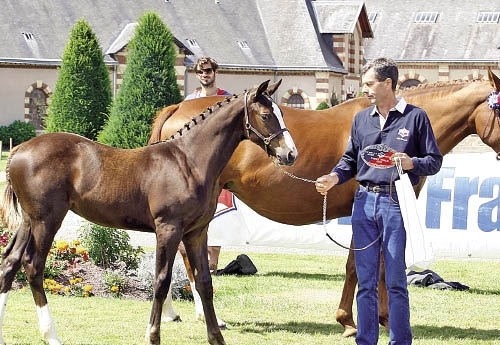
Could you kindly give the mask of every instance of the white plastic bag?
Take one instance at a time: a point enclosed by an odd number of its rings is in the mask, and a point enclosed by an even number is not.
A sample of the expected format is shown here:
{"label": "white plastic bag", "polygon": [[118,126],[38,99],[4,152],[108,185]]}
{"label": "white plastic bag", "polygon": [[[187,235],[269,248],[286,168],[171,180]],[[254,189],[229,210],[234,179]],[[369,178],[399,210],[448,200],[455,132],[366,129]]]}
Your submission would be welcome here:
{"label": "white plastic bag", "polygon": [[429,269],[434,261],[433,251],[430,242],[426,241],[424,233],[424,228],[422,227],[418,213],[415,193],[410,180],[407,174],[403,172],[400,160],[395,162],[401,179],[395,181],[395,185],[398,197],[403,220],[406,232],[406,242],[405,259],[407,268],[413,271],[420,272],[424,270]]}

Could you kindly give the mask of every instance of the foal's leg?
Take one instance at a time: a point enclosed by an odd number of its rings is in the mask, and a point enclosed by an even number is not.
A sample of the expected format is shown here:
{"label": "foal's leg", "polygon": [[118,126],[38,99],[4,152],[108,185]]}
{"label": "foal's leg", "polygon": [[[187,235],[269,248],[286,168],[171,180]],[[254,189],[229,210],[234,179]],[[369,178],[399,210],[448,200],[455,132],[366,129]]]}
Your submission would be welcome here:
{"label": "foal's leg", "polygon": [[172,284],[171,284],[166,297],[164,304],[162,308],[162,312],[161,321],[164,322],[181,321],[180,315],[176,312],[173,306],[172,299]]}
{"label": "foal's leg", "polygon": [[5,313],[9,290],[11,289],[15,275],[21,266],[21,259],[29,239],[29,229],[25,223],[24,223],[14,235],[4,252],[2,256],[2,261],[0,267],[0,345],[4,345],[6,344],[3,338],[3,324]]}
{"label": "foal's leg", "polygon": [[[179,252],[182,256],[188,278],[189,279],[195,305],[195,318],[201,321],[205,321],[205,317],[202,303],[201,298],[196,288],[195,280],[194,276],[183,242],[179,246]],[[217,317],[217,323],[221,329],[226,329],[227,325],[223,320]]]}
{"label": "foal's leg", "polygon": [[172,274],[172,269],[179,243],[182,237],[182,228],[171,225],[159,224],[156,230],[157,243],[156,252],[155,275],[153,303],[149,322],[146,333],[146,340],[149,345],[160,345],[160,329],[163,305],[169,293]]}
{"label": "foal's leg", "polygon": [[[31,238],[26,249],[23,259],[23,264],[26,270],[27,279],[29,283],[35,303],[39,322],[39,329],[42,336],[48,341],[49,345],[60,345],[61,343],[57,335],[54,321],[49,310],[48,303],[45,292],[43,288],[44,270],[47,256],[49,252],[56,233],[61,224],[64,214],[57,220],[33,221],[31,222],[32,228]],[[53,212],[52,216],[57,217]]]}
{"label": "foal's leg", "polygon": [[[162,314],[161,321],[164,322],[181,321],[180,315],[176,312],[173,306],[172,299],[172,282],[169,289],[162,310]],[[188,277],[192,290],[194,297],[195,295],[194,285],[194,278],[192,279],[193,275],[188,261],[183,242],[179,242],[178,251],[181,255],[183,259]],[[197,311],[196,298],[195,296],[195,305]],[[202,308],[201,310],[202,314],[203,312]]]}
{"label": "foal's leg", "polygon": [[200,296],[203,308],[207,330],[208,342],[213,345],[224,345],[226,344],[222,335],[220,329],[213,305],[213,291],[212,280],[208,264],[207,235],[207,228],[206,228],[192,236],[185,236],[183,240],[188,258],[189,258],[189,262],[194,269],[195,275],[195,281],[196,289]]}
{"label": "foal's leg", "polygon": [[[164,322],[181,321],[180,315],[176,312],[173,306],[172,299],[172,283],[171,283],[164,303],[162,308],[162,312],[161,321]],[[181,241],[178,247],[179,254],[180,252],[183,257],[184,263],[186,264],[186,256],[183,244]],[[186,268],[188,272],[188,278],[189,276],[189,271],[187,265]]]}

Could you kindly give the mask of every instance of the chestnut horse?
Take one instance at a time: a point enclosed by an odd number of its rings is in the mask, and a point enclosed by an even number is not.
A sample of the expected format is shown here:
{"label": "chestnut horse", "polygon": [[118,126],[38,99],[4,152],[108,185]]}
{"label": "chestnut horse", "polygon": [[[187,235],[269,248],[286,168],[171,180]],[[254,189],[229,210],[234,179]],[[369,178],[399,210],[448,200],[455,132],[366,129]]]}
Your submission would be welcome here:
{"label": "chestnut horse", "polygon": [[[287,224],[298,225],[310,224],[322,221],[322,196],[316,192],[313,184],[304,183],[291,178],[280,172],[266,156],[252,146],[242,141],[221,174],[220,186],[231,191],[241,200],[258,213],[272,220]],[[408,102],[421,107],[428,113],[440,150],[444,154],[448,152],[467,136],[471,134],[478,134],[482,141],[498,152],[500,148],[500,131],[498,121],[498,110],[492,111],[486,103],[487,96],[492,92],[492,86],[497,92],[500,88],[500,79],[489,70],[489,81],[457,82],[426,84],[399,92]],[[331,170],[344,152],[354,115],[360,110],[370,105],[366,97],[360,97],[322,111],[296,109],[281,106],[288,125],[303,159],[299,159],[292,168],[287,170],[297,176],[313,180]],[[201,98],[199,103],[184,102],[164,108],[157,116],[154,122],[150,143],[170,135],[186,118],[219,100],[220,96]],[[344,337],[356,334],[356,326],[353,320],[352,307],[357,279],[354,265],[353,252],[350,251],[346,266],[346,278],[339,307],[336,313],[336,320],[344,326]],[[329,193],[327,215],[329,219],[350,215],[357,182],[353,180],[334,188],[334,193]],[[380,323],[387,327],[388,311],[385,284],[383,279],[380,284]],[[200,305],[196,303],[196,314],[198,318],[204,313]],[[167,308],[172,318],[177,315],[170,304]],[[423,183],[416,187],[417,194]],[[277,197],[281,201],[276,203]]]}
{"label": "chestnut horse", "polygon": [[[229,97],[190,121],[169,140],[138,149],[119,149],[100,144],[77,135],[68,133],[53,133],[41,135],[18,146],[11,153],[6,170],[7,180],[4,199],[0,211],[1,220],[12,228],[16,225],[17,231],[5,250],[0,268],[0,319],[2,323],[9,291],[16,273],[23,264],[35,301],[41,332],[51,345],[60,345],[43,287],[43,274],[45,262],[55,235],[69,209],[94,223],[110,227],[156,233],[157,242],[153,305],[146,335],[147,344],[160,344],[160,322],[162,309],[171,281],[172,267],[179,243],[183,241],[189,261],[196,272],[196,287],[203,303],[209,344],[225,345],[214,311],[212,282],[208,267],[206,229],[215,212],[219,191],[219,176],[241,140],[248,139],[269,154],[273,154],[279,164],[291,165],[295,161],[297,150],[284,124],[280,110],[270,97],[280,83],[273,84],[267,92],[268,81],[242,95]],[[0,331],[0,345],[5,343]]]}

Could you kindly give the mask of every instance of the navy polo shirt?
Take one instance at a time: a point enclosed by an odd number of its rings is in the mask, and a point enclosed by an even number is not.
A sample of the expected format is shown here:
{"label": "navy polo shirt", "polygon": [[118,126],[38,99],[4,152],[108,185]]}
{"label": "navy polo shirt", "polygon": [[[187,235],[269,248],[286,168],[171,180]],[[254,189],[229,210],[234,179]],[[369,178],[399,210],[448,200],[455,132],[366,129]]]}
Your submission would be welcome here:
{"label": "navy polo shirt", "polygon": [[424,110],[408,103],[401,97],[396,106],[390,110],[383,128],[380,127],[380,115],[374,106],[365,109],[356,114],[351,128],[351,132],[346,151],[337,165],[333,170],[339,177],[339,185],[355,176],[360,183],[369,183],[379,185],[387,185],[399,178],[396,167],[382,168],[369,166],[362,158],[363,150],[378,144],[384,144],[396,151],[407,153],[413,160],[414,168],[406,172],[413,184],[418,184],[420,176],[427,176],[436,174],[441,167],[443,157],[438,147],[427,115]]}

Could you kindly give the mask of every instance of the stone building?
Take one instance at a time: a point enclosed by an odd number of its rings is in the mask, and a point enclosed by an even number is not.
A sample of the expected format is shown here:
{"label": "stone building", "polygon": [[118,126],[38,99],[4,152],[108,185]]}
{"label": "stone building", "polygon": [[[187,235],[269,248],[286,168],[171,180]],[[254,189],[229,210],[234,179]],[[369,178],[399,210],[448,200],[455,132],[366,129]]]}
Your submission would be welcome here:
{"label": "stone building", "polygon": [[47,0],[42,3],[12,0],[4,0],[0,18],[0,125],[7,125],[16,120],[31,121],[39,129],[56,82],[62,54],[73,26],[79,18],[87,19],[100,41],[106,63],[109,67],[114,91],[118,90],[126,67],[127,45],[133,35],[138,18],[147,11],[157,12],[173,34],[178,52],[176,71],[179,86],[182,92],[188,93],[198,85],[191,67],[199,56],[212,56],[220,65],[218,85],[237,94],[268,79],[283,81],[275,97],[280,104],[302,108],[315,109],[322,101],[343,100],[354,96],[360,91],[360,69],[365,61],[381,56],[393,57],[400,67],[400,87],[424,83],[461,79],[485,79],[487,67],[498,70],[500,38],[500,3],[482,0],[460,3],[460,7],[452,0],[433,1],[329,0],[126,0],[111,2],[102,0],[76,1]]}

